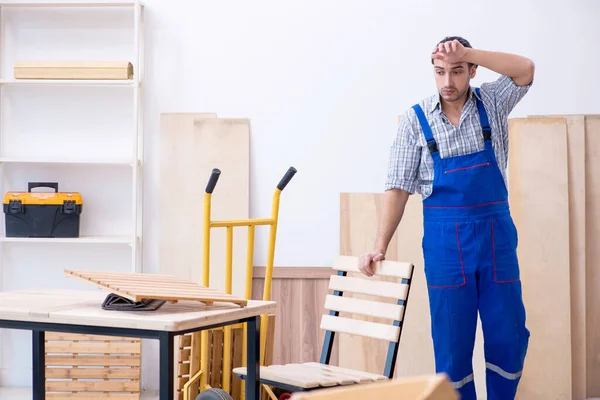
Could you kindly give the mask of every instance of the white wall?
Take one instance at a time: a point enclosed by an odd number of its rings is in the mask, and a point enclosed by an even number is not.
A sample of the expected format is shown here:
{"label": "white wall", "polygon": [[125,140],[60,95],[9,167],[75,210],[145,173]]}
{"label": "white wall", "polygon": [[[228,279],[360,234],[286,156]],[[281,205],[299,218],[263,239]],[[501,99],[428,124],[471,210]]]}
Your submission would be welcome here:
{"label": "white wall", "polygon": [[[283,194],[275,264],[289,266],[326,266],[339,249],[339,192],[380,192],[384,186],[389,145],[395,133],[397,115],[435,90],[429,55],[435,43],[445,35],[466,36],[476,48],[525,54],[537,63],[536,83],[512,116],[540,113],[598,113],[596,68],[600,60],[595,50],[600,39],[600,29],[596,24],[600,3],[593,0],[550,1],[506,0],[502,2],[448,1],[401,2],[397,1],[220,1],[146,0],[146,7],[145,158],[145,230],[144,271],[157,271],[159,233],[157,225],[159,183],[156,163],[159,119],[162,112],[214,112],[223,117],[247,117],[252,119],[251,156],[251,217],[269,215],[273,188],[290,164],[299,172]],[[122,154],[127,138],[132,104],[127,89],[19,88],[4,89],[3,151],[15,151],[20,154],[69,151],[102,157],[99,152]],[[97,17],[88,11],[63,11],[11,10],[5,13],[4,45],[9,53],[2,61],[3,74],[11,73],[13,61],[26,57],[123,59],[131,56],[132,21],[126,11],[104,11]],[[118,245],[99,246],[91,257],[80,246],[46,245],[37,247],[5,243],[1,289],[52,287],[83,287],[63,277],[62,268],[68,266],[128,270],[128,250]],[[72,171],[56,171],[38,165],[21,172],[8,170],[3,191],[19,189],[30,179],[57,179],[69,186],[62,189],[89,191],[89,201],[100,196],[109,199],[130,187],[127,167],[108,169],[98,180],[90,180],[89,173],[101,169],[86,166],[71,179]],[[3,332],[2,384],[30,384],[30,342],[29,335]],[[115,216],[109,208],[97,205],[88,230],[110,228],[101,223]],[[156,388],[156,353],[145,353],[145,386]],[[258,232],[255,265],[265,265],[267,231]],[[66,121],[63,105],[73,104],[73,96],[82,100],[77,112]],[[44,137],[44,132],[69,136],[72,140],[62,144]],[[494,73],[480,69],[474,84],[497,77]],[[84,45],[82,39],[91,38],[93,45]],[[27,141],[19,141],[18,134],[27,134]],[[129,218],[130,210],[123,210],[123,218]]]}

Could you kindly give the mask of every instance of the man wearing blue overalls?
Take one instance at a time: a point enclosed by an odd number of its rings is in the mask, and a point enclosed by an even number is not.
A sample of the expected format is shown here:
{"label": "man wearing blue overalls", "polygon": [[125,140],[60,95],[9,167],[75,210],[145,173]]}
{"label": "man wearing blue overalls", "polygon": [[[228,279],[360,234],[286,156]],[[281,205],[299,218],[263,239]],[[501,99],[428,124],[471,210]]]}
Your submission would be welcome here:
{"label": "man wearing blue overalls", "polygon": [[[533,81],[534,65],[531,60],[517,55],[473,49],[465,39],[458,37],[447,37],[438,44],[432,54],[433,69],[439,92],[415,105],[404,114],[391,150],[383,211],[374,250],[361,256],[360,267],[364,274],[372,276],[371,261],[382,260],[392,237],[400,221],[409,195],[418,191],[423,199],[424,234],[422,244],[429,297],[436,370],[447,374],[463,400],[476,399],[472,362],[478,311],[482,323],[486,369],[487,400],[511,400],[515,398],[527,350],[529,338],[522,295],[517,250],[518,236],[509,210],[506,176],[508,145],[508,115],[527,92]],[[487,68],[501,75],[496,81],[482,84],[480,89],[471,87],[470,83],[478,66]]]}

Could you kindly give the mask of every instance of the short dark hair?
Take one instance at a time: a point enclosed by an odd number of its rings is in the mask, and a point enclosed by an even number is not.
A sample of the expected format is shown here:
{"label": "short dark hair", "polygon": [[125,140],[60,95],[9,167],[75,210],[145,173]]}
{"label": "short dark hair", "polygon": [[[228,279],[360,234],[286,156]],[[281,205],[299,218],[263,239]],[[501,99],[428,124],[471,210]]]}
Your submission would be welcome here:
{"label": "short dark hair", "polygon": [[[447,36],[441,40],[437,43],[436,47],[443,43],[450,41],[456,40],[460,43],[465,47],[472,48],[470,42],[466,39],[460,36]],[[469,69],[473,64],[469,63],[468,64]],[[432,58],[431,62],[434,63],[434,61]]]}

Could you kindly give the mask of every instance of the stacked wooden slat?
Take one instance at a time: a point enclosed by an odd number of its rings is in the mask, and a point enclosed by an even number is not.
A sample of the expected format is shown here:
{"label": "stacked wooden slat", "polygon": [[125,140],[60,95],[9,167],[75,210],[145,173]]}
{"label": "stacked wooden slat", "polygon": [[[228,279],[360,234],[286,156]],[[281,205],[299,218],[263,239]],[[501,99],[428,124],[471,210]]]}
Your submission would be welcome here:
{"label": "stacked wooden slat", "polygon": [[55,400],[78,399],[109,399],[116,398],[124,400],[140,400],[141,383],[141,340],[134,338],[77,334],[46,332],[45,337],[45,375],[46,398]]}
{"label": "stacked wooden slat", "polygon": [[243,306],[247,305],[247,300],[238,298],[229,294],[169,275],[132,273],[87,271],[81,270],[65,270],[65,275],[79,279],[136,302],[152,299],[174,302],[182,300],[198,301],[210,305],[214,302],[226,302]]}

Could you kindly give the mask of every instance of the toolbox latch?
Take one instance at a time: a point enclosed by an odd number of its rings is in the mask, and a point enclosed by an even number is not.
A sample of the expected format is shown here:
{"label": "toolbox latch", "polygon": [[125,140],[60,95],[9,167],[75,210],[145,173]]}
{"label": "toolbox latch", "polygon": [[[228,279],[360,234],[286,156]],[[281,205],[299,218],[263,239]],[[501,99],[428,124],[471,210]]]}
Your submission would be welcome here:
{"label": "toolbox latch", "polygon": [[76,202],[73,200],[65,200],[63,204],[62,211],[63,214],[74,214],[76,211]]}
{"label": "toolbox latch", "polygon": [[19,214],[24,213],[24,209],[21,200],[9,200],[9,213],[12,214]]}

